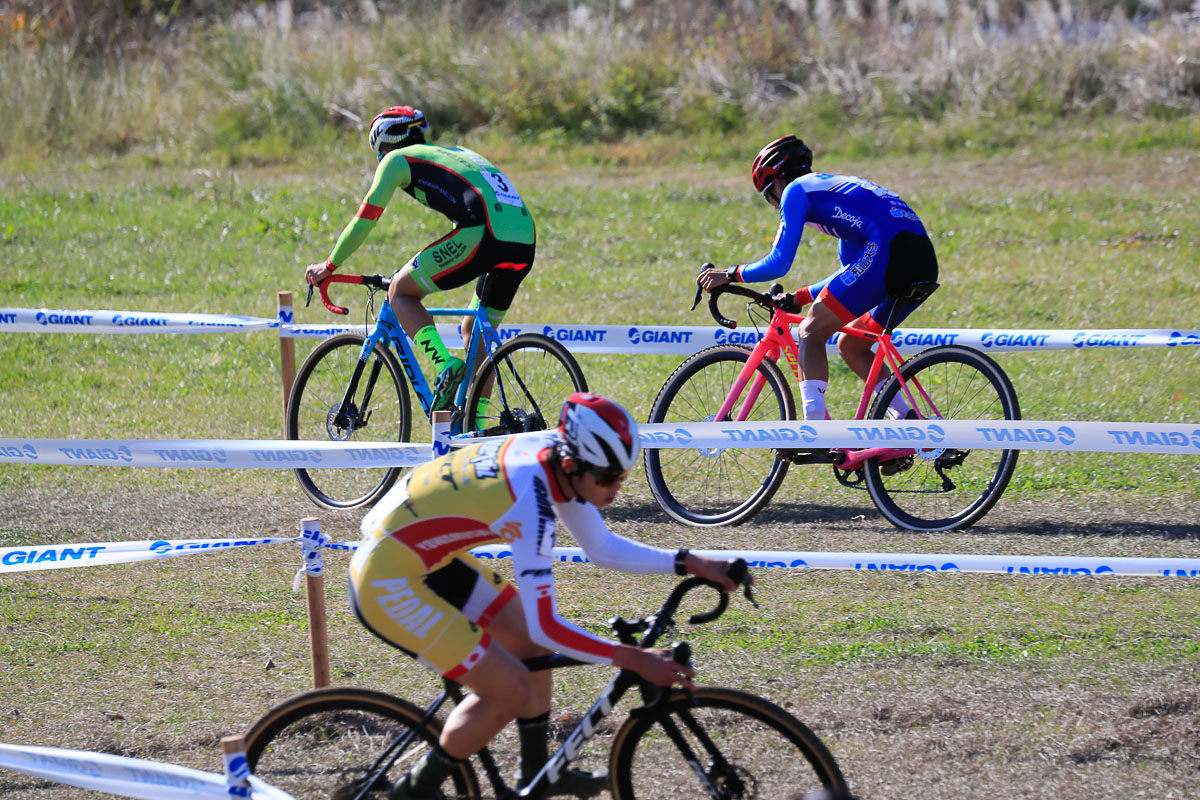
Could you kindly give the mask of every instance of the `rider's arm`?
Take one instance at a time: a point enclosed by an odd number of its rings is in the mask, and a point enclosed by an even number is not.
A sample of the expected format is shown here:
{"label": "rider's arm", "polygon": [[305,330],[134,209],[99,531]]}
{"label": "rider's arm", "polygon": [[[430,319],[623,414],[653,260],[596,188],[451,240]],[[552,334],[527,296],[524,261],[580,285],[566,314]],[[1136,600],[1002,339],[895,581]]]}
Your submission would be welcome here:
{"label": "rider's arm", "polygon": [[516,498],[509,513],[492,524],[494,529],[508,530],[513,554],[514,577],[530,637],[537,644],[584,662],[612,664],[617,650],[617,643],[594,635],[562,618],[557,610],[552,551],[555,542],[556,524],[555,512],[549,500],[549,488],[539,476],[540,485]]}
{"label": "rider's arm", "polygon": [[354,217],[341,233],[326,262],[326,268],[331,271],[337,269],[360,246],[372,229],[396,189],[407,187],[411,181],[411,173],[407,160],[398,151],[392,151],[380,161],[371,186]]}
{"label": "rider's arm", "polygon": [[602,567],[630,573],[651,574],[668,574],[675,571],[676,550],[652,547],[616,534],[608,529],[598,509],[590,504],[570,501],[554,505],[557,516],[584,550],[591,561]]}
{"label": "rider's arm", "polygon": [[773,280],[786,274],[791,267],[802,236],[804,223],[808,209],[808,199],[805,191],[798,181],[793,181],[783,192],[780,204],[780,224],[771,251],[761,259],[738,268],[729,279],[744,282],[753,282]]}

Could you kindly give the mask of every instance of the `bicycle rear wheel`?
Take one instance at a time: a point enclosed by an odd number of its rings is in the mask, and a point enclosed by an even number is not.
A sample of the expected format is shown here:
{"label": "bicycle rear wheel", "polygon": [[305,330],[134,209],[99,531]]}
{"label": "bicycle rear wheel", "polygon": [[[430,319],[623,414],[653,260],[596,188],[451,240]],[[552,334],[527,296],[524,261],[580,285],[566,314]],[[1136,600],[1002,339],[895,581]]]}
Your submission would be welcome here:
{"label": "bicycle rear wheel", "polygon": [[[251,773],[299,800],[352,800],[357,796],[379,800],[386,798],[389,785],[400,778],[438,739],[441,725],[435,720],[422,727],[423,710],[397,697],[361,688],[327,687],[297,695],[272,708],[256,721],[245,736],[246,753]],[[441,788],[450,796],[475,799],[481,796],[477,778],[468,760]],[[414,737],[392,765],[362,794],[379,761],[394,741],[410,731]]]}
{"label": "bicycle rear wheel", "polygon": [[671,698],[655,711],[643,708],[631,715],[615,736],[610,763],[614,800],[697,800],[701,798],[785,800],[815,789],[847,789],[847,784],[836,762],[822,741],[790,713],[762,698],[727,688],[701,687],[690,697],[682,691],[674,691]]}
{"label": "bicycle rear wheel", "polygon": [[[776,456],[776,450],[729,447],[708,449],[646,448],[643,455],[650,489],[663,510],[676,521],[695,526],[738,525],[750,519],[772,498],[785,477],[790,463]],[[717,345],[700,351],[686,359],[665,382],[652,407],[648,423],[674,423],[712,421],[751,353],[750,348],[734,345]],[[794,399],[784,375],[773,361],[763,360],[757,371],[766,381],[746,421],[774,421],[795,419]],[[733,408],[740,408],[741,398]]]}
{"label": "bicycle rear wheel", "polygon": [[482,421],[481,429],[489,435],[502,435],[547,429],[558,425],[561,406],[571,393],[588,389],[582,370],[570,352],[559,342],[538,334],[522,334],[499,346],[490,359],[484,359],[471,384],[465,407],[467,415],[463,430],[474,430],[476,421]]}
{"label": "bicycle rear wheel", "polygon": [[[365,338],[356,334],[339,334],[318,344],[306,358],[297,374],[289,400],[287,415],[287,435],[290,440],[367,441],[407,441],[411,431],[411,407],[404,374],[394,355],[383,346],[376,346],[362,369],[354,394],[343,409],[347,389],[358,366]],[[332,508],[350,508],[373,504],[392,486],[405,467],[364,467],[354,468],[298,469],[294,471],[301,488],[315,503]]]}
{"label": "bicycle rear wheel", "polygon": [[[987,513],[1004,492],[1016,466],[1019,450],[974,450],[937,447],[919,450],[907,459],[879,464],[874,458],[865,463],[865,479],[868,490],[877,507],[892,524],[903,529],[932,531],[968,528]],[[1007,375],[990,357],[968,348],[946,345],[925,351],[906,361],[901,367],[905,380],[910,384],[921,420],[1019,420],[1021,415],[1017,396]],[[881,391],[870,413],[872,419],[886,419],[889,405],[901,388],[894,375]]]}

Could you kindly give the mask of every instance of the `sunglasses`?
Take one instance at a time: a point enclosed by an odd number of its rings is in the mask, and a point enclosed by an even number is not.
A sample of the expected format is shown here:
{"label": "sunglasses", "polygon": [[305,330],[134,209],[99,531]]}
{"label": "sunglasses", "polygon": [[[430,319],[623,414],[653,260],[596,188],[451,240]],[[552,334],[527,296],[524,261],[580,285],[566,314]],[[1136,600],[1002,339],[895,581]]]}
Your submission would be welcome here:
{"label": "sunglasses", "polygon": [[[774,193],[774,181],[770,181],[761,191],[760,194],[767,203],[774,206],[777,201],[777,197]],[[773,195],[767,195],[770,191]]]}
{"label": "sunglasses", "polygon": [[599,487],[608,488],[622,481],[628,476],[629,472],[611,468],[602,468],[590,467],[586,470],[593,478]]}

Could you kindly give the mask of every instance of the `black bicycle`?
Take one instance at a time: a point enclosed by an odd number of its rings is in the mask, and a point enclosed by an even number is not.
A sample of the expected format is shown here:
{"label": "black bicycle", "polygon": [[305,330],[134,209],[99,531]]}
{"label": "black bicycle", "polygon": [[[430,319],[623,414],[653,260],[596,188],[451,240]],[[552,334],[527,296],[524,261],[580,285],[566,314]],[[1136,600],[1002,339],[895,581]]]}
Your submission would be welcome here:
{"label": "black bicycle", "polygon": [[[784,709],[760,697],[731,688],[701,687],[692,692],[658,687],[623,669],[612,679],[545,766],[524,789],[507,786],[492,753],[487,747],[465,763],[441,788],[450,798],[483,798],[474,763],[481,765],[497,800],[544,797],[588,739],[595,736],[626,692],[637,687],[642,699],[611,738],[609,760],[610,790],[615,800],[689,800],[693,798],[782,800],[816,788],[847,789],[846,781],[828,748],[811,730]],[[439,737],[441,725],[437,712],[449,701],[460,702],[464,695],[460,685],[445,680],[445,689],[424,709],[390,694],[359,688],[333,687],[309,691],[282,702],[255,721],[245,738],[249,768],[258,777],[302,800],[355,800],[385,798],[389,785],[403,775]],[[674,625],[674,617],[684,596],[696,587],[717,585],[696,577],[680,582],[656,614],[629,622],[619,617],[609,621],[616,636],[625,643],[649,649]],[[558,654],[526,661],[532,670],[578,667],[582,663]],[[722,592],[716,608],[688,618],[692,625],[716,620],[727,608],[728,596]],[[692,650],[685,642],[674,645],[675,659],[687,664]]]}

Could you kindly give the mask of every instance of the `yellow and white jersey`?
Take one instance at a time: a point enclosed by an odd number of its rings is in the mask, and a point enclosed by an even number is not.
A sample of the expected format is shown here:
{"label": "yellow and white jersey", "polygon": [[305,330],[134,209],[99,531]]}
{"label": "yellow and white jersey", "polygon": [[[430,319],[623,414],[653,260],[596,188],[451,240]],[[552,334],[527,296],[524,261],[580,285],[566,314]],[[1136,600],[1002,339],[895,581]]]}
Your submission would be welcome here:
{"label": "yellow and white jersey", "polygon": [[673,573],[675,551],[650,547],[610,532],[595,506],[561,496],[546,458],[561,441],[554,430],[474,444],[418,467],[395,487],[363,518],[363,541],[351,563],[351,583],[362,591],[365,571],[414,578],[441,569],[479,545],[502,542],[512,548],[515,580],[532,640],[543,646],[586,662],[611,663],[616,644],[566,622],[557,614],[552,566],[558,520],[562,522],[595,564],[632,573]]}

